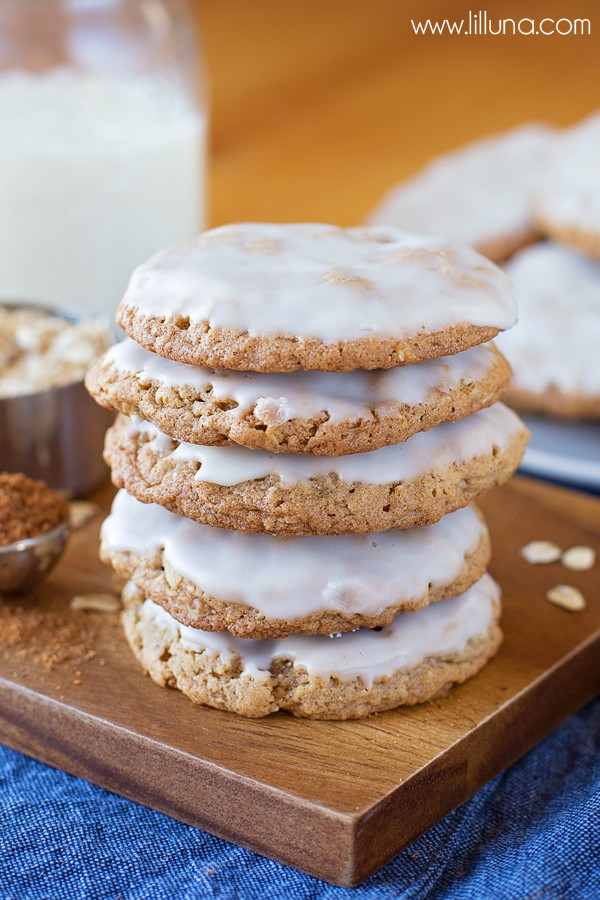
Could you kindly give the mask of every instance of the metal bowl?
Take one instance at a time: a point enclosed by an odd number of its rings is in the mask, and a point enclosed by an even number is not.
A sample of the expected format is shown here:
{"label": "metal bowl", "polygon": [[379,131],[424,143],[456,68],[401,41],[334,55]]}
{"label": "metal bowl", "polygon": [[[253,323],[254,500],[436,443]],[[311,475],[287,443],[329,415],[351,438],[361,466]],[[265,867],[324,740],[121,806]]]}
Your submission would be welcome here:
{"label": "metal bowl", "polygon": [[69,522],[65,521],[51,530],[41,535],[19,541],[0,547],[0,594],[16,594],[26,592],[50,572],[64,551],[70,532]]}
{"label": "metal bowl", "polygon": [[[34,479],[41,479],[52,489],[67,497],[84,495],[100,485],[108,477],[108,468],[102,458],[105,431],[114,421],[114,413],[97,405],[87,392],[82,379],[33,393],[0,398],[0,470],[23,473]],[[13,308],[34,308],[74,321],[82,317],[58,308],[24,302],[5,302],[0,305]]]}

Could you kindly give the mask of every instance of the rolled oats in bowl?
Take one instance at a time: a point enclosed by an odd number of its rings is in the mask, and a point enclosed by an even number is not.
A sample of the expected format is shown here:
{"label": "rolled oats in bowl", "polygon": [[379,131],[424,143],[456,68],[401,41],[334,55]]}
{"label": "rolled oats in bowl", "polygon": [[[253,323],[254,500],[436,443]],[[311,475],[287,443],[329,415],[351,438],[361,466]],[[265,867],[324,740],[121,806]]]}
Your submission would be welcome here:
{"label": "rolled oats in bowl", "polygon": [[99,318],[71,319],[47,310],[30,306],[0,305],[0,398],[12,397],[48,389],[81,380],[87,369],[113,341],[112,330]]}
{"label": "rolled oats in bowl", "polygon": [[8,301],[0,304],[0,469],[9,472],[22,472],[32,478],[41,479],[51,488],[70,498],[85,495],[107,478],[108,470],[102,458],[104,435],[114,416],[93,403],[84,386],[84,373],[104,350],[114,342],[114,333],[110,325],[102,319],[33,304]]}

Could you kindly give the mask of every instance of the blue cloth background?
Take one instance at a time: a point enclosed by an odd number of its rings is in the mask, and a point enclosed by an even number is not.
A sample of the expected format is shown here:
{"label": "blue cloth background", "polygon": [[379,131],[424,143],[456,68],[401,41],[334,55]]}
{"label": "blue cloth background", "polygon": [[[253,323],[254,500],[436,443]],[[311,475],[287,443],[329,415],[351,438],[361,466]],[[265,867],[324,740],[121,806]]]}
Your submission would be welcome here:
{"label": "blue cloth background", "polygon": [[389,898],[442,900],[556,900],[600,898],[600,698],[564,724],[546,740],[446,818],[357,889],[336,888],[165,817],[7,749],[0,748],[0,896],[2,900],[180,900],[251,898],[284,898],[288,900],[385,900]]}

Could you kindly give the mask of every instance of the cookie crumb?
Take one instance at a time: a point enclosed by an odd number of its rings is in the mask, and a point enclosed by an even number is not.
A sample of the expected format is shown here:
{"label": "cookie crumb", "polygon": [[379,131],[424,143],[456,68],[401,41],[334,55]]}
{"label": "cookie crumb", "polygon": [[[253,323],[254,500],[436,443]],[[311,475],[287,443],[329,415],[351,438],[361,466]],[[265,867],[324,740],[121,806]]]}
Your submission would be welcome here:
{"label": "cookie crumb", "polygon": [[546,565],[558,561],[562,555],[562,550],[557,545],[550,541],[543,540],[533,541],[521,548],[520,555],[529,563],[533,565]]}
{"label": "cookie crumb", "polygon": [[596,552],[590,547],[580,545],[572,547],[563,553],[561,558],[561,562],[564,567],[572,571],[588,571],[593,567],[596,561]]}
{"label": "cookie crumb", "polygon": [[75,611],[88,611],[108,613],[118,612],[121,608],[121,604],[118,598],[108,593],[91,593],[84,595],[78,595],[73,597],[70,602],[70,608]]}
{"label": "cookie crumb", "polygon": [[82,527],[99,511],[100,507],[95,503],[88,501],[82,501],[78,500],[69,502],[69,516],[70,524],[73,529],[77,529]]}
{"label": "cookie crumb", "polygon": [[582,611],[586,607],[585,598],[579,589],[569,585],[559,584],[549,590],[546,594],[546,598],[554,604],[566,610],[574,612]]}

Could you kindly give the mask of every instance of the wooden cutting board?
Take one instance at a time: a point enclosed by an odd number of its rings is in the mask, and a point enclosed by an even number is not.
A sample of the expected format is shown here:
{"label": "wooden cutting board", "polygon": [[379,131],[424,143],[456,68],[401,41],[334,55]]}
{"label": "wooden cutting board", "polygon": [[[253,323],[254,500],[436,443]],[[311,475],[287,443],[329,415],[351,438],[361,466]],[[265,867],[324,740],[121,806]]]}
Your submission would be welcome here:
{"label": "wooden cutting board", "polygon": [[[482,500],[492,534],[494,554],[491,572],[503,586],[505,642],[499,655],[476,678],[437,701],[414,708],[383,713],[358,722],[318,722],[296,719],[281,713],[259,721],[194,706],[179,693],[160,688],[144,676],[122,637],[118,614],[70,611],[72,595],[113,589],[112,574],[97,561],[97,532],[112,496],[109,488],[97,497],[102,512],[73,535],[66,555],[37,595],[5,603],[0,625],[0,740],[11,747],[172,816],[336,884],[355,886],[543,737],[600,690],[600,563],[588,573],[572,573],[559,566],[533,567],[519,557],[519,548],[532,539],[551,539],[564,548],[582,543],[600,549],[600,499],[523,479],[517,479]],[[572,614],[550,604],[544,596],[547,589],[561,581],[579,586],[589,602],[586,611]]]}

